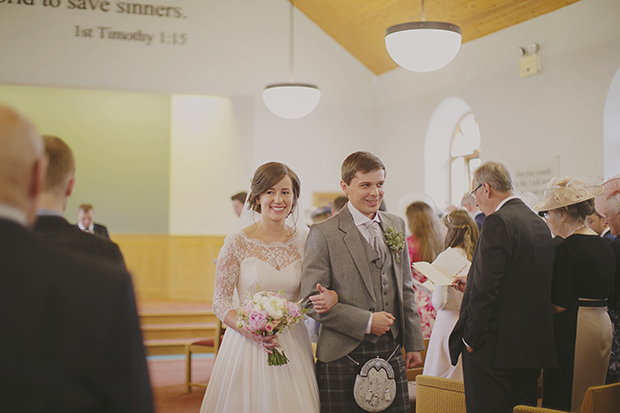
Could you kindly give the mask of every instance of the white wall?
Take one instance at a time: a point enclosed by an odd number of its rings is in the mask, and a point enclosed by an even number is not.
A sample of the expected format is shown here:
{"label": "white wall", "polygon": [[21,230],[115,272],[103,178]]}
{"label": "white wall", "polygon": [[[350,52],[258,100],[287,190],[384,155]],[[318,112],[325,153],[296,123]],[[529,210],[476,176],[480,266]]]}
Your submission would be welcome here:
{"label": "white wall", "polygon": [[[482,143],[482,159],[509,162],[560,156],[559,174],[585,176],[589,181],[603,175],[603,116],[606,97],[614,75],[620,66],[620,33],[617,23],[620,18],[620,3],[616,0],[583,0],[559,10],[465,44],[453,62],[437,72],[418,74],[399,68],[380,76],[380,134],[385,142],[376,150],[391,170],[389,175],[391,191],[387,195],[388,205],[397,203],[404,194],[423,190],[423,144],[427,126],[434,110],[444,99],[453,96],[461,98],[470,105],[480,126]],[[544,73],[521,79],[518,74],[519,56],[516,48],[529,42],[540,43]]]}
{"label": "white wall", "polygon": [[[311,191],[338,190],[340,164],[347,154],[357,149],[367,149],[376,129],[375,97],[376,79],[372,73],[298,10],[295,14],[295,55],[296,81],[316,84],[322,91],[321,101],[313,113],[301,120],[282,120],[267,110],[262,101],[262,91],[267,84],[289,81],[288,51],[289,3],[285,0],[168,0],[166,6],[180,7],[185,18],[179,19],[116,13],[116,0],[110,12],[68,9],[69,2],[62,0],[59,8],[44,7],[36,0],[34,6],[0,3],[0,36],[6,40],[0,43],[0,54],[3,58],[0,70],[0,84],[37,85],[98,89],[142,91],[204,96],[206,100],[224,98],[232,99],[225,110],[226,118],[216,121],[207,114],[203,118],[190,116],[187,109],[180,109],[179,96],[173,113],[170,178],[171,185],[169,226],[172,233],[226,234],[236,227],[229,200],[232,194],[247,188],[254,169],[266,161],[277,160],[289,164],[302,178],[302,207],[309,207]],[[100,39],[101,27],[112,27],[118,31],[151,33],[156,36],[149,46],[141,42]],[[161,32],[165,32],[168,40],[173,33],[186,35],[187,43],[183,45],[161,44]],[[178,117],[188,115],[195,128],[190,131],[179,131]],[[94,28],[94,38],[75,37],[76,24],[82,28]]]}
{"label": "white wall", "polygon": [[[267,111],[260,96],[265,85],[288,80],[288,2],[284,0],[169,0],[166,5],[180,7],[186,19],[178,19],[67,9],[65,0],[58,9],[44,8],[38,0],[34,6],[0,3],[0,57],[0,84],[58,86],[62,87],[157,92],[231,98],[228,120],[237,126],[215,134],[226,141],[224,154],[245,143],[252,153],[242,152],[243,166],[232,169],[233,158],[219,177],[227,186],[192,179],[192,169],[198,160],[184,161],[181,144],[207,151],[201,139],[211,137],[221,125],[194,136],[174,134],[171,150],[170,226],[172,232],[216,234],[228,232],[235,219],[203,221],[196,227],[188,227],[188,211],[182,206],[193,202],[208,205],[196,212],[228,210],[229,195],[244,188],[256,166],[270,160],[286,162],[302,177],[302,206],[309,205],[311,191],[337,191],[340,165],[346,155],[360,149],[375,151],[387,165],[388,173],[386,202],[393,211],[404,194],[423,191],[424,173],[424,140],[431,115],[439,103],[452,95],[463,99],[473,110],[481,129],[484,160],[516,161],[560,155],[560,175],[582,175],[591,180],[603,173],[603,113],[608,90],[620,63],[620,31],[616,25],[620,17],[620,3],[616,0],[586,0],[463,45],[459,54],[450,65],[434,73],[416,74],[399,68],[377,77],[302,14],[296,11],[296,81],[318,84],[322,92],[322,99],[314,113],[300,120],[283,120]],[[148,46],[135,42],[75,37],[75,25],[85,28],[103,26],[130,32],[138,30],[156,34],[155,43]],[[543,74],[519,79],[517,47],[532,41],[540,44],[543,58]],[[187,34],[186,45],[160,44],[161,32]],[[199,165],[200,172],[212,174],[221,159],[217,157],[212,165]],[[195,200],[192,189],[209,190]]]}

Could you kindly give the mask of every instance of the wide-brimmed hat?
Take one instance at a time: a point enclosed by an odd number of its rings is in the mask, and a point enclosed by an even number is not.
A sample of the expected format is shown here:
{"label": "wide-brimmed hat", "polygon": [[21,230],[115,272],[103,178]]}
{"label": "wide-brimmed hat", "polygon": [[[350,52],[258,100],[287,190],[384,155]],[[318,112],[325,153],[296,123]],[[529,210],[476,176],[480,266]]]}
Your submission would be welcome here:
{"label": "wide-brimmed hat", "polygon": [[585,181],[579,178],[575,178],[567,177],[560,179],[553,177],[544,188],[544,200],[533,207],[534,211],[547,211],[579,203],[593,198],[603,192],[603,187],[599,185],[590,185]]}
{"label": "wide-brimmed hat", "polygon": [[610,197],[615,195],[620,202],[620,174],[610,178],[602,184],[603,189],[604,188],[603,192],[595,197],[595,208],[598,214],[604,217],[605,215],[607,206],[605,201]]}

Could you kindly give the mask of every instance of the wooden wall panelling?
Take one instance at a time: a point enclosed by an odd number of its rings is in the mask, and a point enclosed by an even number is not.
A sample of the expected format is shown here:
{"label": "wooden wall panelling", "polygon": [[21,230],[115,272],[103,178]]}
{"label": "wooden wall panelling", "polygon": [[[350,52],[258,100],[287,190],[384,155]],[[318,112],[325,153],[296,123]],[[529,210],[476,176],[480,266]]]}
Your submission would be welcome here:
{"label": "wooden wall panelling", "polygon": [[164,299],[168,298],[167,274],[168,244],[168,235],[113,234],[111,239],[118,244],[124,256],[127,268],[131,274],[133,279],[135,293],[138,299]]}
{"label": "wooden wall panelling", "polygon": [[169,298],[176,300],[185,300],[211,303],[212,301],[216,258],[223,243],[223,237],[171,236],[169,240],[169,263],[168,267],[169,277]]}

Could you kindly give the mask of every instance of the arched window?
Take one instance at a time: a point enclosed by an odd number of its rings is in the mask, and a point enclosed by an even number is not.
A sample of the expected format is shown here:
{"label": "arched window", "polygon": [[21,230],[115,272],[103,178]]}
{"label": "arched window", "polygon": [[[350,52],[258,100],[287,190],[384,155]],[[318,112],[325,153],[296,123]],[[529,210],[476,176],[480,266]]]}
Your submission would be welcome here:
{"label": "arched window", "polygon": [[480,145],[480,130],[473,113],[471,111],[461,118],[454,132],[450,152],[450,184],[451,204],[460,205],[461,199],[465,193],[471,191],[471,184],[473,173],[480,165],[481,161],[479,157]]}

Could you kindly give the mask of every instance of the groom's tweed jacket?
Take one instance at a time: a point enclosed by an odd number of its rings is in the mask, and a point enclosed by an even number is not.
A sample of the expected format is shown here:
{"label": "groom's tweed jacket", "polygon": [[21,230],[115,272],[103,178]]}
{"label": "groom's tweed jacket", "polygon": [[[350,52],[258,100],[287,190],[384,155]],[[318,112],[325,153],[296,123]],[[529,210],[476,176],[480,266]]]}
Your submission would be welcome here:
{"label": "groom's tweed jacket", "polygon": [[[382,308],[382,301],[375,290],[377,272],[370,269],[376,256],[368,255],[367,243],[356,227],[348,208],[343,208],[338,214],[327,220],[312,226],[305,247],[301,286],[302,306],[308,309],[308,315],[318,321],[321,325],[317,346],[317,358],[323,362],[330,362],[346,356],[364,340],[375,341],[373,337],[365,335],[370,314]],[[419,317],[415,304],[408,253],[406,247],[398,253],[401,262],[397,262],[395,253],[389,254],[392,261],[395,291],[398,300],[395,310],[400,326],[397,341],[403,345],[407,352],[424,350],[424,346]],[[338,303],[326,313],[317,315],[308,297],[319,293],[316,288],[317,283],[338,293]],[[404,232],[404,222],[400,217],[387,213],[379,212],[383,232],[391,225],[397,231]]]}

